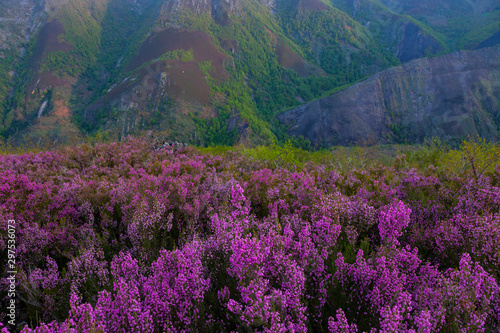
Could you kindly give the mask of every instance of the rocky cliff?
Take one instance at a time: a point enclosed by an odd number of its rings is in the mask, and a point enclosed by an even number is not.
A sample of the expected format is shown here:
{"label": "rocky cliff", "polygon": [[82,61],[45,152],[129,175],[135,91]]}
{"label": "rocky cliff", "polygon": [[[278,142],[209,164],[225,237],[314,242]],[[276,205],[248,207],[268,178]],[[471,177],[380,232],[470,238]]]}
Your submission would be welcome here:
{"label": "rocky cliff", "polygon": [[24,45],[30,38],[45,17],[44,4],[44,0],[21,0],[19,1],[0,1],[0,114],[2,107],[2,101],[11,93],[11,86],[17,74],[15,64],[25,53]]}
{"label": "rocky cliff", "polygon": [[166,1],[162,7],[161,14],[165,23],[166,21],[171,26],[176,23],[175,17],[180,13],[185,13],[187,11],[197,15],[204,14],[210,14],[215,22],[222,25],[230,24],[232,15],[238,15],[242,10],[242,4],[241,0],[177,0],[173,1]]}
{"label": "rocky cliff", "polygon": [[421,142],[427,137],[439,137],[445,140],[458,140],[470,135],[480,135],[491,140],[498,140],[500,133],[500,46],[467,52],[459,52],[435,58],[414,60],[402,66],[395,67],[377,74],[342,91],[285,112],[276,117],[283,123],[290,126],[288,131],[290,135],[303,136],[311,140],[314,144],[327,146],[356,144],[368,141],[381,143],[396,142]]}

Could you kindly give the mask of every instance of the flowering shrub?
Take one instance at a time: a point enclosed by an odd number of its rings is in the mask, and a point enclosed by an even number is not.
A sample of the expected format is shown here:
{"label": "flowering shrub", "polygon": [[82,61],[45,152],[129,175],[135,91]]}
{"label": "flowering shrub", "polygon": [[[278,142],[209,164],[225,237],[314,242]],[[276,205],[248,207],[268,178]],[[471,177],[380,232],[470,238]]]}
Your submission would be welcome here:
{"label": "flowering shrub", "polygon": [[383,211],[381,212],[378,225],[379,227],[381,239],[383,243],[387,243],[393,245],[399,245],[397,238],[402,236],[402,232],[403,228],[407,227],[410,221],[411,209],[408,209],[404,203],[400,201],[390,206],[387,211]]}
{"label": "flowering shrub", "polygon": [[[7,324],[8,318],[0,313],[1,332],[308,332],[497,332],[500,328],[500,168],[490,166],[481,173],[455,172],[436,166],[413,168],[402,155],[392,167],[371,165],[363,170],[307,163],[302,155],[298,164],[258,159],[260,155],[225,151],[223,157],[204,154],[193,148],[153,151],[144,141],[130,140],[122,143],[99,144],[33,154],[0,156],[0,245],[2,268],[7,264],[7,227],[9,219],[16,219],[17,328]],[[0,296],[3,305],[7,297],[7,277],[2,274]],[[292,160],[290,150],[279,159]]]}

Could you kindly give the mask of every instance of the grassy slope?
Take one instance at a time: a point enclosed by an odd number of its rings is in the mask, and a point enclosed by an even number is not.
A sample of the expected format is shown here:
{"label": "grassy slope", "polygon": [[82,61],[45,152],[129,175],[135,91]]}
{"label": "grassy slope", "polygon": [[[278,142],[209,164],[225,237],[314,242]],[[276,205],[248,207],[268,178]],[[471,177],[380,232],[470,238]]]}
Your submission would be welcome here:
{"label": "grassy slope", "polygon": [[492,36],[496,33],[500,32],[500,10],[496,10],[496,11],[482,15],[480,20],[475,23],[472,27],[472,29],[462,38],[460,46],[464,48],[473,48],[482,42],[486,40]]}
{"label": "grassy slope", "polygon": [[[500,26],[499,22],[500,16],[500,6],[488,12],[481,1],[472,4],[466,0],[450,6],[448,10],[428,13],[424,14],[422,13],[414,15],[411,13],[415,10],[419,13],[418,6],[422,5],[425,9],[425,0],[411,5],[410,3],[401,13],[411,17],[415,20],[419,22],[421,27],[426,27],[426,32],[431,33],[434,38],[441,42],[445,42],[448,47],[449,51],[454,51],[473,48],[483,41],[490,37],[500,30]],[[440,20],[440,23],[432,23],[439,16],[444,17],[444,21]],[[473,11],[467,8],[468,5],[475,6]],[[381,0],[370,0],[379,2]]]}
{"label": "grassy slope", "polygon": [[446,40],[446,36],[438,32],[426,24],[409,15],[399,14],[392,11],[388,7],[378,0],[366,0],[359,2],[356,13],[346,0],[330,0],[333,6],[347,13],[360,23],[367,26],[374,38],[379,40],[385,47],[391,47],[394,41],[386,39],[398,25],[403,22],[410,22],[416,25],[426,34],[431,37],[439,43],[444,50],[438,54],[449,53],[449,48]]}

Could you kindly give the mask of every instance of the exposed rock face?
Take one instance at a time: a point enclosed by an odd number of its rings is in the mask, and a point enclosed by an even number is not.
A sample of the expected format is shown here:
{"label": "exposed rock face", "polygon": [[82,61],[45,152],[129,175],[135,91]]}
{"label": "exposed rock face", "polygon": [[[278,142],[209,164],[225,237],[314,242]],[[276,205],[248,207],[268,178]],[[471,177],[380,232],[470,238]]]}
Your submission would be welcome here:
{"label": "exposed rock face", "polygon": [[241,12],[242,7],[241,0],[171,0],[173,1],[168,1],[162,6],[161,15],[168,21],[175,17],[177,13],[188,11],[197,14],[201,14],[210,13],[212,17],[218,24],[225,25],[230,23],[230,18],[231,14]]}
{"label": "exposed rock face", "polygon": [[48,12],[53,12],[64,5],[66,5],[71,0],[45,0],[45,10]]}
{"label": "exposed rock face", "polygon": [[226,25],[230,23],[230,15],[233,13],[237,13],[241,12],[242,8],[240,0],[212,0],[212,8],[211,10],[212,16],[216,23],[223,25]]}
{"label": "exposed rock face", "polygon": [[38,26],[43,18],[44,0],[20,0],[18,1],[0,1],[0,50],[3,50],[13,48],[19,48],[21,43],[26,41]]}
{"label": "exposed rock face", "polygon": [[2,128],[3,101],[11,96],[13,89],[12,85],[17,74],[16,69],[16,64],[25,54],[23,43],[29,40],[46,16],[44,10],[44,0],[23,0],[11,1],[0,1],[0,131]]}
{"label": "exposed rock face", "polygon": [[500,117],[500,46],[468,52],[459,52],[435,58],[414,60],[402,66],[396,67],[377,74],[345,90],[285,112],[277,117],[280,121],[291,126],[288,133],[297,136],[302,135],[315,144],[328,146],[356,144],[368,140],[383,143],[396,141],[421,142],[427,137],[440,137],[446,140],[458,140],[470,135],[480,135],[490,140],[499,139]]}
{"label": "exposed rock face", "polygon": [[189,10],[197,14],[201,14],[207,12],[211,9],[211,0],[174,0],[170,1],[167,1],[164,5],[162,9],[162,14],[166,16],[172,16],[180,11]]}
{"label": "exposed rock face", "polygon": [[260,3],[264,5],[270,10],[273,12],[275,12],[276,8],[276,0],[260,0]]}

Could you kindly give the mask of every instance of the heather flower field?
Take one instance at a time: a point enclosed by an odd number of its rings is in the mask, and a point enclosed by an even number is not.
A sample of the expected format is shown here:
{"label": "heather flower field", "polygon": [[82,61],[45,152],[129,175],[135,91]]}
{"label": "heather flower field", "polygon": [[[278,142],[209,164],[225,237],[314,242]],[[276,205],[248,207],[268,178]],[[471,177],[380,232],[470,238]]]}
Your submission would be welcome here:
{"label": "heather flower field", "polygon": [[[500,326],[500,166],[491,156],[492,146],[470,143],[444,155],[420,153],[401,155],[386,164],[368,163],[361,168],[336,161],[317,163],[301,161],[298,154],[273,155],[259,148],[245,153],[228,149],[217,152],[192,148],[154,150],[146,142],[133,139],[119,143],[96,144],[20,155],[0,155],[0,243],[2,276],[0,332],[414,332],[499,332]],[[15,326],[9,325],[8,299],[9,220],[15,220],[15,289],[16,295]]]}

